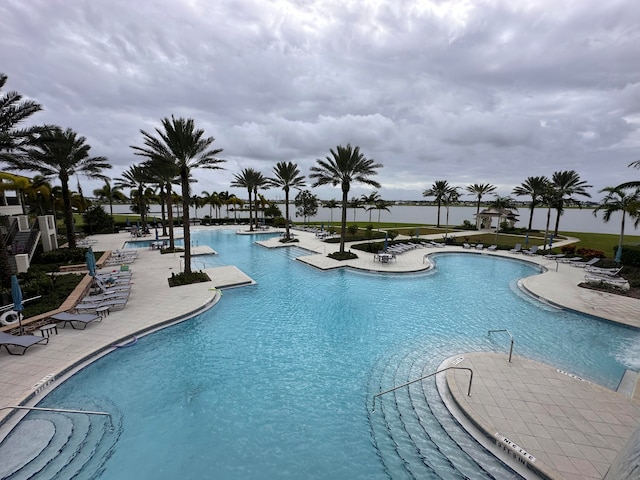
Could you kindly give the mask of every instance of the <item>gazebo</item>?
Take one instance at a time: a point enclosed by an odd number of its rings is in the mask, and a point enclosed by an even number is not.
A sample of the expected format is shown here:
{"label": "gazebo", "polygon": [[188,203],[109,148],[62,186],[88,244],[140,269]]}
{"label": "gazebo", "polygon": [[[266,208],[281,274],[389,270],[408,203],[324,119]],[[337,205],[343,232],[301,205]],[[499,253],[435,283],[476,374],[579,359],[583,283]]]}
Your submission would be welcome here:
{"label": "gazebo", "polygon": [[483,210],[476,215],[476,227],[480,230],[489,230],[497,228],[493,226],[493,219],[497,217],[497,226],[499,227],[501,222],[505,221],[508,222],[510,228],[513,228],[518,220],[518,215],[514,213],[511,209],[499,209],[491,207]]}

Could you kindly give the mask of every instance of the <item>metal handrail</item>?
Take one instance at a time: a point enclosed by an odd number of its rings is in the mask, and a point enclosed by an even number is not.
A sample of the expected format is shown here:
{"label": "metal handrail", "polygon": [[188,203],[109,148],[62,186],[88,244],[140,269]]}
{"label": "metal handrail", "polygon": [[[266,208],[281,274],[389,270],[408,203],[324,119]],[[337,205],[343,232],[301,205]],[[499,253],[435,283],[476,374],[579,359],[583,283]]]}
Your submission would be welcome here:
{"label": "metal handrail", "polygon": [[373,396],[373,400],[371,413],[375,413],[375,404],[376,398],[404,387],[420,381],[450,369],[468,370],[470,372],[470,376],[468,389],[467,396],[470,396],[471,389],[473,377],[473,370],[468,367],[464,367],[450,366],[443,369],[411,381],[376,394]]}
{"label": "metal handrail", "polygon": [[17,218],[15,221],[11,222],[11,224],[4,238],[5,242],[5,245],[10,245],[13,241],[14,238],[18,231],[18,223]]}
{"label": "metal handrail", "polygon": [[87,411],[71,409],[51,408],[37,407],[15,406],[5,406],[0,408],[0,410],[14,409],[15,410],[41,411],[59,413],[82,414],[104,416],[108,416],[108,427],[111,431],[114,428],[111,413],[106,412],[94,411]]}
{"label": "metal handrail", "polygon": [[511,363],[512,359],[512,355],[514,343],[514,339],[511,333],[506,329],[500,329],[496,330],[489,330],[488,332],[489,336],[492,332],[502,332],[507,333],[508,336],[509,334],[510,340],[510,346],[509,357],[508,362]]}

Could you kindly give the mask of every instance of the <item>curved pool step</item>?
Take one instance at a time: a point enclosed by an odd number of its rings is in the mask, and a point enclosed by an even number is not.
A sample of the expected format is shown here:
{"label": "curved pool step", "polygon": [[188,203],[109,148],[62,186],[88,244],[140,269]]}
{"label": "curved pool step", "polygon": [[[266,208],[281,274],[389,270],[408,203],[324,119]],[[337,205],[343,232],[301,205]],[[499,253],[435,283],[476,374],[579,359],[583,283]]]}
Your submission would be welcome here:
{"label": "curved pool step", "polygon": [[[13,431],[0,445],[0,479],[4,480],[9,478],[26,465],[37,459],[48,446],[56,434],[56,429],[53,423],[44,419],[35,419],[33,420],[25,420],[19,423]],[[72,429],[70,424],[68,430],[70,436]]]}
{"label": "curved pool step", "polygon": [[[399,471],[403,471],[406,478],[522,478],[488,452],[465,431],[449,413],[436,388],[436,379],[433,377],[400,389],[378,398],[376,405],[376,412],[369,415],[373,441],[383,464],[388,471],[397,476]],[[426,353],[418,347],[408,352],[391,354],[379,361],[372,373],[369,384],[370,398],[374,394],[437,371],[442,356],[434,352]]]}

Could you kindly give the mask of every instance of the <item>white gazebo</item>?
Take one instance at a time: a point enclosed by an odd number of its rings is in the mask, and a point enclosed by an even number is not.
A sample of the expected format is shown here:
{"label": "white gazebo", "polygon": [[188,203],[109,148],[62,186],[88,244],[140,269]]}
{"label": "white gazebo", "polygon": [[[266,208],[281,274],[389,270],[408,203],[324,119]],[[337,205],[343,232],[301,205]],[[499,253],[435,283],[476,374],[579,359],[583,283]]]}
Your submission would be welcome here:
{"label": "white gazebo", "polygon": [[[499,209],[491,207],[481,211],[476,217],[476,226],[478,230],[490,230],[499,227],[501,222],[505,221],[508,222],[510,228],[513,228],[518,220],[518,215],[514,213],[511,209]],[[493,226],[493,219],[497,218],[497,226]]]}

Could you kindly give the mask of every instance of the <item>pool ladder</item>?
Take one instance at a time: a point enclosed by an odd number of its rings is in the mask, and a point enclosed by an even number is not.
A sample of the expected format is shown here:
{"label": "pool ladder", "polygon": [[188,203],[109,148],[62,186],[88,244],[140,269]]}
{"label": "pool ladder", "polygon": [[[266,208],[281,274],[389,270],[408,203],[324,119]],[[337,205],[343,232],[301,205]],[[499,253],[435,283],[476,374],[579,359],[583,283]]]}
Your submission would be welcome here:
{"label": "pool ladder", "polygon": [[510,338],[510,344],[509,357],[508,362],[511,363],[512,359],[512,355],[514,343],[514,340],[512,334],[506,329],[500,329],[496,330],[489,330],[488,333],[489,337],[492,333],[502,332],[506,333]]}
{"label": "pool ladder", "polygon": [[381,396],[399,389],[433,376],[437,375],[437,374],[451,369],[458,370],[466,370],[470,372],[469,384],[468,389],[467,396],[470,396],[473,377],[473,371],[471,368],[465,367],[450,366],[432,373],[410,381],[401,385],[399,385],[385,391],[378,393],[373,396],[373,400],[371,413],[375,413],[375,405],[377,397]]}
{"label": "pool ladder", "polygon": [[107,412],[95,411],[89,411],[69,409],[51,408],[36,407],[18,406],[5,406],[0,408],[0,410],[5,410],[9,409],[16,410],[41,411],[60,413],[83,414],[92,415],[107,416],[109,421],[109,428],[113,430],[113,425],[111,419],[111,414]]}

